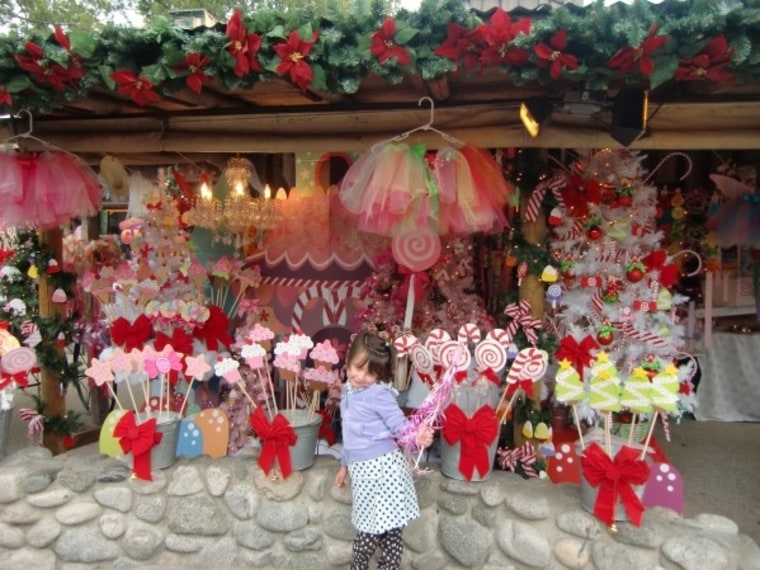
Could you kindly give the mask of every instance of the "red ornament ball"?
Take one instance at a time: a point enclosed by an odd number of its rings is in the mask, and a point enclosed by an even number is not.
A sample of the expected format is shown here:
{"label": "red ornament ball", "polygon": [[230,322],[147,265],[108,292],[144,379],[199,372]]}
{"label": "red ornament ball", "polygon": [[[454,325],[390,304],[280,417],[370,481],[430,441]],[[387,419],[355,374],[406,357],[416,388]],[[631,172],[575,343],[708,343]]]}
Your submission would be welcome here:
{"label": "red ornament ball", "polygon": [[644,273],[640,268],[634,268],[626,272],[626,277],[629,282],[633,283],[637,283],[643,279]]}
{"label": "red ornament ball", "polygon": [[592,240],[596,240],[600,238],[602,236],[602,232],[600,228],[596,226],[592,227],[587,230],[587,237]]}
{"label": "red ornament ball", "polygon": [[600,332],[597,336],[597,341],[600,345],[604,346],[608,346],[612,343],[614,339],[614,335],[610,332]]}
{"label": "red ornament ball", "polygon": [[618,205],[624,207],[630,207],[632,204],[632,196],[625,194],[618,196],[617,201]]}

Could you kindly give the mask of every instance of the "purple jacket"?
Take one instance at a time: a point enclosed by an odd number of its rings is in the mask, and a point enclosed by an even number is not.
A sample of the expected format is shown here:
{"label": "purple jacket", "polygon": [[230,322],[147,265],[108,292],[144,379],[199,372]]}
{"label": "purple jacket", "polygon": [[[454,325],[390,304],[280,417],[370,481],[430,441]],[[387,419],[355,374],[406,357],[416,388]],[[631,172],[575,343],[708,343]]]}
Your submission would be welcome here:
{"label": "purple jacket", "polygon": [[346,465],[358,461],[363,461],[379,457],[397,448],[394,438],[408,423],[396,400],[395,390],[383,383],[377,383],[367,387],[356,389],[349,389],[348,383],[343,386],[340,407],[342,422],[342,431],[343,447],[341,455],[341,464]]}

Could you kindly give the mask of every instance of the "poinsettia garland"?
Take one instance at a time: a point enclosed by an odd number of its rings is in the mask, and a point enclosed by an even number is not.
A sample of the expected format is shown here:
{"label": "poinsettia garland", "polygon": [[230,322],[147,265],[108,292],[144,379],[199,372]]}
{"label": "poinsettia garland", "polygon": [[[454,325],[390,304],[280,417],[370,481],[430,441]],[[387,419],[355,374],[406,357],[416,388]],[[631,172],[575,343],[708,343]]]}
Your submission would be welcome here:
{"label": "poinsettia garland", "polygon": [[107,26],[98,37],[89,30],[64,30],[58,26],[48,38],[38,34],[26,39],[10,35],[0,43],[0,107],[50,110],[93,89],[115,91],[141,105],[149,105],[182,88],[201,94],[204,88],[245,89],[260,81],[284,79],[301,88],[336,94],[355,94],[366,77],[374,74],[395,85],[411,74],[429,80],[454,72],[476,72],[489,68],[501,69],[515,85],[575,81],[599,91],[615,83],[648,84],[652,90],[667,82],[722,81],[755,82],[760,75],[760,22],[757,9],[740,0],[718,3],[705,0],[622,3],[606,6],[601,1],[583,8],[572,6],[537,10],[528,17],[509,14],[500,9],[487,13],[469,10],[458,0],[424,0],[417,12],[402,10],[392,17],[378,4],[363,12],[334,11],[317,15],[313,7],[277,12],[263,10],[245,15],[236,10],[228,22],[210,28],[182,29],[158,17],[145,30]]}

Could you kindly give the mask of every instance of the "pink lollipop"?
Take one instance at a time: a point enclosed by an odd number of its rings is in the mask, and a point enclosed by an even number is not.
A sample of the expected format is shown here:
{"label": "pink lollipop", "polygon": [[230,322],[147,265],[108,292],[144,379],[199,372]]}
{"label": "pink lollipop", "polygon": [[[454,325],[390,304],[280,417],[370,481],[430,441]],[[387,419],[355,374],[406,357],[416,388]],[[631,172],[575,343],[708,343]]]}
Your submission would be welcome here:
{"label": "pink lollipop", "polygon": [[395,339],[393,342],[394,347],[396,350],[398,356],[403,356],[409,354],[411,350],[414,346],[419,344],[419,340],[413,335],[409,334],[403,334]]}
{"label": "pink lollipop", "polygon": [[392,253],[396,262],[414,272],[422,272],[433,266],[440,256],[441,250],[441,243],[438,234],[428,227],[423,226],[395,236],[392,240],[391,247]]}
{"label": "pink lollipop", "polygon": [[504,348],[508,347],[511,341],[511,337],[507,331],[499,328],[496,328],[486,334],[486,339],[492,339],[500,343]]}
{"label": "pink lollipop", "polygon": [[22,372],[27,372],[37,365],[37,360],[36,353],[28,347],[20,347],[12,348],[5,353],[0,361],[0,367],[5,373],[13,375]]}
{"label": "pink lollipop", "polygon": [[477,325],[473,323],[469,323],[462,325],[458,331],[457,336],[457,341],[464,343],[470,342],[476,345],[481,339],[481,332]]}
{"label": "pink lollipop", "polygon": [[476,362],[478,366],[481,370],[490,369],[497,373],[503,370],[507,363],[506,349],[497,341],[491,338],[487,338],[476,346],[474,353]]}
{"label": "pink lollipop", "polygon": [[434,374],[434,364],[432,356],[427,348],[420,344],[416,344],[412,348],[410,353],[412,365],[416,368],[418,372],[428,375]]}
{"label": "pink lollipop", "polygon": [[442,365],[447,368],[454,368],[455,371],[467,370],[471,363],[471,355],[466,346],[461,343],[453,341],[446,341],[441,344],[439,352],[440,360]]}

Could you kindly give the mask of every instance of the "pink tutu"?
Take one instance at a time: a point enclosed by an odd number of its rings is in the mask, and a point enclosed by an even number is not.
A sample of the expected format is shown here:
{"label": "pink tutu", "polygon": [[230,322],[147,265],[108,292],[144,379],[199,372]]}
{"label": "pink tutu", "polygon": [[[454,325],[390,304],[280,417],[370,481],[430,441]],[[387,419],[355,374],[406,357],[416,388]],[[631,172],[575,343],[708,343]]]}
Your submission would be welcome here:
{"label": "pink tutu", "polygon": [[513,189],[504,179],[496,162],[487,151],[471,145],[458,149],[448,146],[438,149],[430,165],[426,159],[424,145],[388,144],[375,146],[352,165],[343,180],[339,196],[346,210],[358,217],[359,230],[392,237],[421,227],[430,228],[442,235],[450,234],[461,235],[476,232],[500,231],[508,224],[504,210]]}
{"label": "pink tutu", "polygon": [[719,245],[724,248],[737,245],[760,248],[760,195],[752,194],[743,194],[722,204],[714,215],[709,218],[706,226],[716,232]]}
{"label": "pink tutu", "polygon": [[[7,200],[0,216],[0,222],[3,227],[19,227],[30,226],[44,229],[60,226],[75,218],[95,215],[99,210],[101,198],[101,187],[95,175],[75,157],[64,153],[46,152],[40,154],[22,153],[9,153],[3,156],[0,173],[0,197]],[[6,190],[10,188],[16,188],[12,193]]]}

